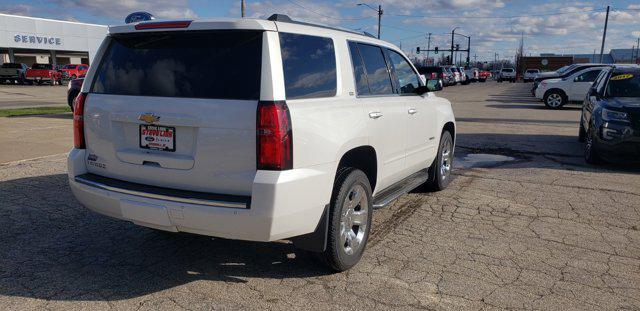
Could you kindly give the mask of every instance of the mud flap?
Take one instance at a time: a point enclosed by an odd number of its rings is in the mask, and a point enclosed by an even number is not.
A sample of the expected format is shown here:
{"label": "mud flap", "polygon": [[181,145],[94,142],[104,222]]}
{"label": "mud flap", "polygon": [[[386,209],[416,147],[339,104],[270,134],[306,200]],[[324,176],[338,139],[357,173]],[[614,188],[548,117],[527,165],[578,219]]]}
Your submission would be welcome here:
{"label": "mud flap", "polygon": [[308,251],[315,252],[324,252],[326,248],[327,244],[329,211],[329,205],[325,205],[323,213],[321,218],[314,232],[299,236],[291,238],[291,240],[296,248]]}

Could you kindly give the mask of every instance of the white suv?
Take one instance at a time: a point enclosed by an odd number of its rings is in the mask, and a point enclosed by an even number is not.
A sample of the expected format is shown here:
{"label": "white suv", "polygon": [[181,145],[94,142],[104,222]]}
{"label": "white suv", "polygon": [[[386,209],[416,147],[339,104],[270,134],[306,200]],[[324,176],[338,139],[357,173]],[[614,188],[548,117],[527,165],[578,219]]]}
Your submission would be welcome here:
{"label": "white suv", "polygon": [[512,68],[502,68],[500,71],[497,81],[500,83],[503,81],[509,81],[513,83],[516,79],[516,73],[514,69]]}
{"label": "white suv", "polygon": [[604,65],[600,67],[588,67],[564,78],[542,80],[535,91],[535,97],[543,101],[546,107],[554,109],[559,109],[569,102],[574,101],[583,101],[589,89],[604,67]]}
{"label": "white suv", "polygon": [[74,147],[68,156],[68,178],[75,197],[88,208],[99,213],[152,228],[175,232],[181,231],[224,238],[257,241],[292,240],[297,247],[318,253],[334,270],[347,270],[359,261],[371,230],[373,209],[384,206],[410,190],[422,186],[440,190],[450,182],[456,127],[450,102],[433,94],[438,85],[423,86],[416,69],[395,45],[353,32],[291,21],[287,16],[275,15],[268,19],[222,19],[198,21],[149,21],[112,27],[96,56],[96,66],[91,66],[74,107]]}

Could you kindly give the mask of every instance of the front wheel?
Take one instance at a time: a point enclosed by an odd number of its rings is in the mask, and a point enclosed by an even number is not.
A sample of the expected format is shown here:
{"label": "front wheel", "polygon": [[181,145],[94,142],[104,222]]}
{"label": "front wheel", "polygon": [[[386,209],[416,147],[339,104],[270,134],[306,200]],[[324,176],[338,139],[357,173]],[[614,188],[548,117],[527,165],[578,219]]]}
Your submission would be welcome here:
{"label": "front wheel", "polygon": [[454,148],[453,137],[449,131],[444,131],[441,136],[437,157],[436,158],[429,169],[429,178],[425,184],[426,188],[430,190],[437,191],[443,190],[447,187],[451,180],[451,171],[453,167],[454,153]]}
{"label": "front wheel", "polygon": [[319,255],[329,267],[336,271],[345,271],[358,263],[364,251],[369,235],[372,219],[372,192],[368,178],[362,171],[352,168],[345,168],[340,171],[335,181],[329,214],[329,224],[326,250]]}
{"label": "front wheel", "polygon": [[599,164],[601,163],[601,159],[599,156],[595,147],[595,141],[594,136],[595,134],[592,129],[588,129],[586,133],[584,149],[584,154],[585,162],[589,163],[590,164]]}
{"label": "front wheel", "polygon": [[559,109],[566,104],[566,98],[563,94],[558,91],[551,91],[544,95],[544,102],[546,107],[553,109]]}

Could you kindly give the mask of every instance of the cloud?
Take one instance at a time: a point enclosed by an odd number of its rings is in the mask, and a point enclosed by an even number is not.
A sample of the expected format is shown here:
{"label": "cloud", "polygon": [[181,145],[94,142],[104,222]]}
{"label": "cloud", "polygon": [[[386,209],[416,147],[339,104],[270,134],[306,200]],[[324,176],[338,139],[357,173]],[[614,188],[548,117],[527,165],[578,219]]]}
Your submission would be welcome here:
{"label": "cloud", "polygon": [[25,16],[29,16],[33,13],[34,9],[32,6],[25,4],[13,4],[11,5],[6,5],[0,6],[0,12],[6,14]]}
{"label": "cloud", "polygon": [[158,0],[154,1],[134,0],[92,0],[88,1],[84,0],[52,0],[60,6],[69,9],[78,9],[85,10],[92,15],[109,17],[110,18],[124,19],[129,14],[136,11],[146,11],[161,19],[195,18],[197,16],[195,12],[189,8],[187,0]]}
{"label": "cloud", "polygon": [[[298,0],[294,3],[290,2],[277,2],[268,0],[266,1],[251,1],[246,4],[247,16],[257,18],[266,18],[276,13],[289,15],[292,19],[331,25],[337,25],[346,22],[350,19],[358,19],[353,17],[344,17],[338,9],[338,8],[330,3],[320,3],[307,0]],[[239,10],[239,5],[236,5],[233,11],[236,15]]]}

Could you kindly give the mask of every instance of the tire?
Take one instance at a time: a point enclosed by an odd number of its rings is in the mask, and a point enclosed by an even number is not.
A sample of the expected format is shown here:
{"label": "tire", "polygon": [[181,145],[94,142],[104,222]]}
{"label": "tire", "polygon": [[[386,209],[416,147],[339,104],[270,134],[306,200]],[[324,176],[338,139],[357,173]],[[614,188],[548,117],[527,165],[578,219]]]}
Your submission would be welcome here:
{"label": "tire", "polygon": [[445,189],[451,181],[451,171],[453,166],[454,154],[454,144],[452,136],[449,131],[444,131],[441,136],[437,156],[429,169],[429,178],[424,186],[427,190],[436,191],[440,191]]}
{"label": "tire", "polygon": [[560,109],[566,104],[567,100],[566,95],[562,92],[558,90],[552,90],[545,93],[543,100],[546,107],[552,109]]}
{"label": "tire", "polygon": [[586,140],[586,132],[582,124],[582,120],[580,120],[579,128],[578,139],[579,142],[585,142]]}
{"label": "tire", "polygon": [[590,164],[600,164],[602,161],[596,150],[595,145],[594,134],[590,127],[586,133],[584,148],[584,154],[585,162],[589,163]]}
{"label": "tire", "polygon": [[345,168],[340,170],[335,181],[329,212],[329,224],[326,250],[318,255],[323,262],[336,271],[344,271],[349,269],[359,262],[366,247],[372,221],[372,209],[373,205],[372,192],[368,178],[362,171],[352,168]]}

